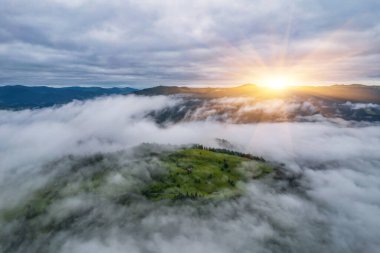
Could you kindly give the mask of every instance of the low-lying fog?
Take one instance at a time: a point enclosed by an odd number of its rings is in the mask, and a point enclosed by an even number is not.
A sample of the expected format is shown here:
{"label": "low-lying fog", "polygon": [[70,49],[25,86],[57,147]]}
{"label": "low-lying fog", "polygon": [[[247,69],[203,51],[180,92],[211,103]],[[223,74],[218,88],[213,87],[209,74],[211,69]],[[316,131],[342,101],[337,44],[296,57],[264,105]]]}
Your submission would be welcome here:
{"label": "low-lying fog", "polygon": [[[185,144],[198,143],[217,147],[216,137],[228,140],[240,151],[262,156],[268,160],[284,163],[289,174],[296,178],[296,184],[281,189],[273,180],[252,181],[247,187],[247,194],[239,199],[229,200],[217,205],[170,205],[157,202],[140,202],[127,207],[118,207],[90,198],[67,199],[64,205],[48,211],[52,213],[63,212],[72,205],[91,205],[96,207],[91,214],[76,222],[77,227],[51,234],[48,243],[39,239],[22,241],[11,250],[17,252],[233,252],[378,252],[380,244],[380,125],[373,123],[348,121],[336,118],[328,119],[318,114],[313,114],[313,119],[306,122],[259,123],[251,124],[233,124],[219,119],[188,117],[186,121],[158,126],[152,115],[163,110],[170,112],[170,108],[176,108],[184,98],[158,96],[154,97],[116,96],[84,102],[74,102],[61,107],[36,110],[10,111],[0,111],[0,209],[5,209],[18,204],[34,190],[49,182],[56,170],[64,169],[65,158],[47,173],[46,165],[67,155],[80,156],[106,152],[112,158],[118,151],[127,152],[130,148],[145,142],[163,144]],[[123,156],[115,162],[120,166],[139,155]],[[8,233],[6,225],[0,224],[1,235]],[[309,104],[302,104],[304,110],[313,110]],[[278,100],[276,105],[265,105],[266,109],[278,106]],[[205,108],[198,108],[197,112],[204,112]],[[101,222],[96,222],[99,216],[103,217]],[[285,114],[285,105],[281,105]]]}

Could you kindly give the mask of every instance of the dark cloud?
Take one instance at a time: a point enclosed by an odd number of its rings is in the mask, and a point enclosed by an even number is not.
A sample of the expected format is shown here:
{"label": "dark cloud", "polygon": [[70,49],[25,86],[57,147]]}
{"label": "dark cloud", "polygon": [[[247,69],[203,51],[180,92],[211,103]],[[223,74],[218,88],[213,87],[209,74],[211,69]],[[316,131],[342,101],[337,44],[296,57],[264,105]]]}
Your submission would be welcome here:
{"label": "dark cloud", "polygon": [[255,71],[262,62],[271,67],[276,66],[283,58],[285,66],[303,66],[302,72],[308,72],[308,79],[317,82],[345,82],[371,79],[377,82],[379,59],[378,55],[379,35],[378,16],[380,5],[377,0],[355,1],[308,1],[304,0],[290,1],[196,1],[129,1],[45,0],[34,1],[16,0],[2,1],[0,13],[0,84],[115,84],[146,85],[183,83],[210,84],[237,83],[255,80]]}

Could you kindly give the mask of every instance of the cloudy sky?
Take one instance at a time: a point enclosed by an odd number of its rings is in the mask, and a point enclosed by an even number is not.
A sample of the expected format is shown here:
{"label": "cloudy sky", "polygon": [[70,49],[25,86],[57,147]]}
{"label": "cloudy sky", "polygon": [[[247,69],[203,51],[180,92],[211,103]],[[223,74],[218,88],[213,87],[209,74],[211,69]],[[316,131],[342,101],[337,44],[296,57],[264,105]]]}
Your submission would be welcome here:
{"label": "cloudy sky", "polygon": [[191,1],[173,0],[154,1],[150,0],[104,0],[2,0],[0,6],[0,84],[55,85],[126,85],[139,88],[155,85],[234,85],[249,82],[254,83],[269,75],[281,75],[292,80],[296,84],[360,83],[371,84],[380,84],[380,2],[376,0],[317,0],[234,0],[195,0]]}

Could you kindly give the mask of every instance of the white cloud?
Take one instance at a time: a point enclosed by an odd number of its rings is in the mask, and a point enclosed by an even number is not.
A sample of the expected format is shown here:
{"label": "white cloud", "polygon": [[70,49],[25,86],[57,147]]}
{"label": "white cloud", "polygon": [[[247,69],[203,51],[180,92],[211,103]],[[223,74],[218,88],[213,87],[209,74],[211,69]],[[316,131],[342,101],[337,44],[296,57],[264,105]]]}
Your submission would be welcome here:
{"label": "white cloud", "polygon": [[[126,149],[144,142],[152,142],[164,144],[178,144],[201,143],[208,145],[217,145],[214,138],[224,138],[236,145],[240,150],[262,156],[268,159],[286,163],[288,173],[296,179],[297,187],[288,185],[287,181],[256,181],[249,184],[247,195],[242,198],[206,208],[204,216],[200,215],[196,206],[183,206],[173,207],[157,204],[142,204],[121,210],[97,199],[95,211],[79,224],[88,231],[85,238],[63,233],[52,238],[51,245],[56,252],[58,247],[64,252],[83,252],[100,250],[104,252],[176,252],[180,251],[203,252],[281,252],[285,251],[302,252],[375,252],[378,248],[380,205],[380,173],[378,169],[380,165],[380,127],[375,125],[359,127],[323,121],[311,123],[294,123],[229,124],[212,121],[198,121],[184,122],[164,127],[155,124],[152,119],[145,117],[148,112],[174,106],[180,101],[176,98],[160,96],[156,97],[116,96],[84,102],[75,102],[60,107],[13,112],[0,110],[0,166],[1,207],[7,206],[23,192],[43,184],[50,176],[38,178],[42,165],[68,154],[74,155],[112,152]],[[107,220],[107,225],[95,228],[90,221],[99,215]],[[69,199],[60,206],[82,207],[77,199]],[[109,184],[117,184],[119,179],[115,176],[109,178]],[[66,213],[52,212],[59,216]],[[89,204],[93,200],[84,198]]]}

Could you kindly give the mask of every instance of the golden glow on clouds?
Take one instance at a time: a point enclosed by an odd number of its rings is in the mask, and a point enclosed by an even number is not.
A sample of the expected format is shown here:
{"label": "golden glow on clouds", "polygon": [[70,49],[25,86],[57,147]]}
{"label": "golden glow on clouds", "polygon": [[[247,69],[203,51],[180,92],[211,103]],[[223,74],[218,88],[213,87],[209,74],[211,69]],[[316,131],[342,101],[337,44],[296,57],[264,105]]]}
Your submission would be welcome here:
{"label": "golden glow on clouds", "polygon": [[[357,47],[353,48],[344,43],[348,35],[344,30],[338,29],[319,36],[318,38],[311,39],[297,44],[297,47],[292,46],[289,31],[286,32],[284,41],[276,40],[269,42],[264,46],[263,45],[258,49],[253,41],[248,41],[240,47],[231,51],[236,60],[229,65],[229,71],[234,70],[235,72],[231,79],[237,80],[241,83],[249,83],[256,84],[261,86],[280,90],[289,86],[330,85],[334,83],[345,83],[360,82],[363,80],[354,81],[350,75],[353,73],[358,73],[362,70],[347,72],[341,70],[345,68],[350,69],[349,63],[352,62],[352,58],[361,53],[365,48]],[[261,48],[265,47],[265,51]],[[296,57],[293,53],[296,52]]]}

